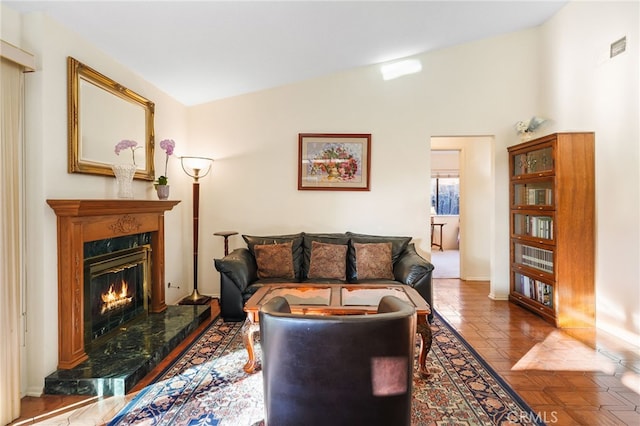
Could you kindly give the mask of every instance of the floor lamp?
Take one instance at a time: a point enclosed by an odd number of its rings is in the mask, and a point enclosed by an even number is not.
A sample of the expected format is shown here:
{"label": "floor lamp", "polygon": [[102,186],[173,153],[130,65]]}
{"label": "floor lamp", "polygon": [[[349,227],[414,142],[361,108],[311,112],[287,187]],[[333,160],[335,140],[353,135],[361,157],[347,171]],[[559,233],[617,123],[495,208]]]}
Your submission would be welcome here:
{"label": "floor lamp", "polygon": [[205,177],[210,171],[213,163],[213,159],[204,157],[186,157],[180,157],[182,167],[185,173],[194,179],[193,186],[193,265],[194,271],[193,290],[192,294],[186,297],[178,303],[182,305],[199,305],[207,303],[210,299],[209,296],[200,295],[197,289],[198,277],[198,244],[199,226],[198,222],[199,216],[199,178]]}

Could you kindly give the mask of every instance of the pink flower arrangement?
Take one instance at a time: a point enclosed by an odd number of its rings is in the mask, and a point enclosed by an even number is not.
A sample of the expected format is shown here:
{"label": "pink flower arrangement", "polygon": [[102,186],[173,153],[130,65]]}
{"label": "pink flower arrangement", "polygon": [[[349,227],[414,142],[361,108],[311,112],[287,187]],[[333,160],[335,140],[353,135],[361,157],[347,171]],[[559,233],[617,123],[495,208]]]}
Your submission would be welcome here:
{"label": "pink flower arrangement", "polygon": [[175,142],[171,139],[165,139],[160,142],[160,147],[164,150],[166,154],[165,159],[165,168],[164,175],[160,176],[157,181],[159,185],[167,185],[168,181],[167,173],[168,159],[173,153],[175,146]]}
{"label": "pink flower arrangement", "polygon": [[135,150],[140,148],[137,142],[132,140],[121,140],[115,147],[115,154],[119,156],[120,152],[126,149],[131,149],[132,154],[133,164],[136,165],[135,156]]}
{"label": "pink flower arrangement", "polygon": [[312,175],[319,174],[325,174],[332,179],[338,179],[344,181],[348,181],[355,178],[358,168],[358,162],[352,153],[349,152],[344,146],[331,144],[327,146],[324,150],[314,157],[311,164],[309,173]]}

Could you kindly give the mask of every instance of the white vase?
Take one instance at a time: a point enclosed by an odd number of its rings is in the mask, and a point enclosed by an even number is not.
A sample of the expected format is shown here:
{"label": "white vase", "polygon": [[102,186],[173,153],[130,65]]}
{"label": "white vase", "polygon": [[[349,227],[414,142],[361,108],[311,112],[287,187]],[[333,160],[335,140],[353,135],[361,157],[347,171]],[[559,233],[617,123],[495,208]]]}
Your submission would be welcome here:
{"label": "white vase", "polygon": [[160,200],[164,200],[168,199],[170,191],[170,186],[168,185],[160,185],[156,184],[155,187],[157,194],[157,195]]}
{"label": "white vase", "polygon": [[133,198],[133,188],[132,181],[137,167],[133,164],[119,164],[117,165],[112,165],[112,169],[116,178],[117,183],[118,187],[117,197],[129,199]]}

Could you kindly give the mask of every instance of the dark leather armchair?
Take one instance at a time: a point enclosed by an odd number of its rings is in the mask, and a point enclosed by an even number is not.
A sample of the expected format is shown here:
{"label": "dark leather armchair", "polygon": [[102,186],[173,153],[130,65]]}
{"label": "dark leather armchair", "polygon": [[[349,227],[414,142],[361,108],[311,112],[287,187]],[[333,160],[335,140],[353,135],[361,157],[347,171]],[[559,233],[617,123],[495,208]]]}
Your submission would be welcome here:
{"label": "dark leather armchair", "polygon": [[415,309],[394,296],[385,296],[379,303],[378,314],[366,315],[322,316],[292,314],[285,298],[273,297],[260,310],[260,324],[266,424],[271,426],[302,425],[410,425],[411,416],[412,384],[416,326]]}

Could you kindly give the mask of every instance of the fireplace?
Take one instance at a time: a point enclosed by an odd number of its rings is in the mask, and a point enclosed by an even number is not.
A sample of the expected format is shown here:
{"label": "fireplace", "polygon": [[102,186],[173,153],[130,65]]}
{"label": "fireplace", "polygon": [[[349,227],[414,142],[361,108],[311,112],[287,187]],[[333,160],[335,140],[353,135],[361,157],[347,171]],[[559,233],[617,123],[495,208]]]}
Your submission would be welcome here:
{"label": "fireplace", "polygon": [[[146,315],[148,308],[148,280],[150,268],[150,244],[145,244],[138,246],[139,241],[149,240],[149,233],[138,235],[85,243],[84,280],[84,340],[85,346],[100,342],[100,338],[118,329],[129,322]],[[134,246],[131,248],[119,249],[120,246]],[[114,244],[114,240],[121,240],[118,244]]]}
{"label": "fireplace", "polygon": [[[165,250],[164,239],[164,212],[173,208],[180,201],[158,200],[115,200],[87,199],[83,200],[46,200],[57,216],[58,243],[58,369],[72,369],[88,359],[85,344],[87,335],[94,341],[111,332],[102,330],[102,325],[86,325],[85,314],[90,307],[85,306],[85,289],[86,259],[114,252],[120,249],[127,250],[147,245],[145,266],[139,267],[143,270],[147,268],[143,281],[147,282],[148,291],[141,293],[142,304],[148,301],[147,310],[150,314],[164,312],[167,308],[165,300],[164,263]],[[95,247],[112,247],[103,253],[85,253],[86,243],[95,241]],[[120,247],[121,238],[137,238],[138,242],[132,245],[128,243]],[[111,317],[106,321],[112,325],[127,319]],[[126,263],[138,263],[132,261]]]}

